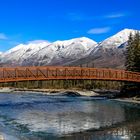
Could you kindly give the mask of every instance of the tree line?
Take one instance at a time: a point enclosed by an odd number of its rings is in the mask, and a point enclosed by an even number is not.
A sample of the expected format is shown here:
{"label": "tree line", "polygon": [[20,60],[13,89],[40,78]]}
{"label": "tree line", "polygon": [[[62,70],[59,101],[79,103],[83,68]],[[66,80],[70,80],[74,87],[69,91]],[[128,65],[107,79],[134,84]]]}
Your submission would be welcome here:
{"label": "tree line", "polygon": [[136,35],[132,35],[132,33],[130,33],[128,43],[126,50],[126,60],[125,64],[126,70],[136,72],[140,72],[140,33],[138,31],[134,34]]}
{"label": "tree line", "polygon": [[[126,56],[125,69],[128,71],[136,72],[140,72],[140,32],[138,31],[136,31],[135,34],[130,33],[129,38],[127,45],[125,56]],[[130,82],[128,83],[126,82],[123,87],[122,89],[122,93],[130,94],[128,95],[131,96],[136,96],[136,95],[140,96],[140,84],[138,83],[130,83]]]}

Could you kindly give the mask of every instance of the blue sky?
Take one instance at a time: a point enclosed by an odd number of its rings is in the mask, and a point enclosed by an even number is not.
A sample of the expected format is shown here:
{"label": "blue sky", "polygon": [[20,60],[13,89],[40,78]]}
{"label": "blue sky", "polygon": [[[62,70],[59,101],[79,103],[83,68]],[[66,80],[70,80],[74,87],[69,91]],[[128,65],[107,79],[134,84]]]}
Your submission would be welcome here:
{"label": "blue sky", "polygon": [[78,37],[84,37],[82,36],[88,37],[98,42],[103,40],[108,37],[125,28],[136,29],[140,30],[140,9],[139,11],[140,4],[140,0],[0,0],[0,51],[5,51],[10,48],[21,43],[26,43],[30,41],[37,40],[47,40],[51,42],[58,40],[64,40],[73,38]]}

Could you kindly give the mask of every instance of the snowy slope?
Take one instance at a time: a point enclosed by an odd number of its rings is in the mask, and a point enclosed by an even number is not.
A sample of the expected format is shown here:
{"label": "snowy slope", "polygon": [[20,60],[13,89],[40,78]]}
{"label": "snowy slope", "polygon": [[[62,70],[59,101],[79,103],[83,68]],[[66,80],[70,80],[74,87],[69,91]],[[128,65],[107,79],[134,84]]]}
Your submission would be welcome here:
{"label": "snowy slope", "polygon": [[99,44],[99,46],[102,46],[104,48],[116,48],[128,41],[128,39],[131,32],[133,36],[134,35],[136,31],[137,30],[129,29],[125,29],[112,36],[106,39]]}
{"label": "snowy slope", "polygon": [[0,61],[2,59],[1,56],[2,56],[2,52],[0,52]]}
{"label": "snowy slope", "polygon": [[40,62],[42,66],[43,65],[52,64],[56,62],[56,61],[60,61],[62,64],[62,61],[66,61],[63,59],[74,59],[79,58],[85,56],[86,52],[92,47],[97,44],[96,42],[90,39],[83,37],[82,38],[78,38],[64,41],[57,41],[53,43],[49,43],[44,41],[42,42],[34,42],[27,44],[21,44],[13,48],[2,54],[2,58],[1,63],[5,64],[14,65],[12,66],[21,65],[40,65]]}
{"label": "snowy slope", "polygon": [[47,42],[41,42],[39,43],[33,43],[25,44],[21,44],[13,48],[2,54],[2,63],[5,63],[10,61],[10,62],[15,64],[18,63],[20,65],[21,64],[23,60],[37,52],[41,49],[50,44]]}
{"label": "snowy slope", "polygon": [[126,45],[127,47],[127,42],[130,34],[131,32],[133,36],[135,34],[137,30],[129,29],[125,29],[108,38],[99,43],[98,44],[94,49],[93,47],[91,51],[90,49],[89,55],[96,55],[98,56],[102,54],[103,53],[111,53],[119,49],[123,49],[125,50]]}
{"label": "snowy slope", "polygon": [[80,58],[86,55],[86,54],[88,50],[98,44],[94,41],[90,39],[83,37],[82,38],[78,38],[64,41],[57,41],[53,43],[52,43],[46,47],[40,50],[32,56],[27,59],[27,60],[23,62],[23,65],[32,65],[30,64],[37,65],[52,65],[57,64],[55,65],[60,65],[68,61],[72,61],[71,60]]}
{"label": "snowy slope", "polygon": [[124,68],[125,59],[125,55],[124,54],[126,50],[127,42],[129,38],[131,32],[133,36],[136,32],[136,30],[129,29],[125,29],[121,31],[110,37],[106,39],[100,43],[99,44],[96,51],[91,51],[90,55],[88,56],[93,56],[92,58],[95,60],[94,63],[96,67],[103,67],[120,68]]}
{"label": "snowy slope", "polygon": [[137,30],[129,29],[125,29],[121,31],[110,37],[99,43],[98,44],[97,46],[92,48],[88,51],[89,53],[87,57],[69,63],[69,65],[81,65],[86,66],[88,64],[89,66],[93,66],[93,62],[95,67],[103,67],[120,68],[124,68],[125,56],[124,54],[126,49],[127,43],[130,34],[131,32],[133,36]]}

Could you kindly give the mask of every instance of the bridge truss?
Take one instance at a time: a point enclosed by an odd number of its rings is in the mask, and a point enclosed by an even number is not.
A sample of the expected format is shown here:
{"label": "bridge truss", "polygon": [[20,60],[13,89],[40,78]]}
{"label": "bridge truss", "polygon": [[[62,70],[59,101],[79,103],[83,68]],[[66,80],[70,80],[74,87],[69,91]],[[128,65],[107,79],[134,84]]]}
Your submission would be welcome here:
{"label": "bridge truss", "polygon": [[140,73],[136,72],[132,72],[123,70],[107,69],[99,68],[92,68],[74,67],[70,67],[52,66],[43,66],[39,67],[20,67],[4,68],[0,68],[0,82],[11,82],[22,81],[47,80],[72,80],[76,79],[79,80],[83,80],[81,79],[87,80],[91,79],[92,80],[105,80],[120,81],[139,82],[140,82]]}

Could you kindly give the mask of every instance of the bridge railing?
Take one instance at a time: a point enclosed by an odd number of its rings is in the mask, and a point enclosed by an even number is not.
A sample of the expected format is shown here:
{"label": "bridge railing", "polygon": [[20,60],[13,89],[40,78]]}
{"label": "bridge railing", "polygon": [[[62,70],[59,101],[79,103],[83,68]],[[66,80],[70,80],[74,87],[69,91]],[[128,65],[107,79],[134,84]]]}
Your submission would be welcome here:
{"label": "bridge railing", "polygon": [[106,80],[125,81],[140,82],[140,73],[136,72],[132,72],[123,70],[107,69],[99,68],[90,68],[72,67],[62,67],[51,66],[47,67],[25,67],[7,68],[0,68],[0,82],[22,81],[33,80],[40,80],[63,79],[61,80],[69,79],[73,80],[74,79],[85,79]]}

